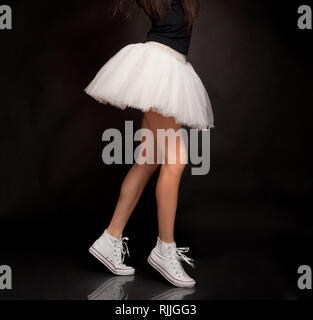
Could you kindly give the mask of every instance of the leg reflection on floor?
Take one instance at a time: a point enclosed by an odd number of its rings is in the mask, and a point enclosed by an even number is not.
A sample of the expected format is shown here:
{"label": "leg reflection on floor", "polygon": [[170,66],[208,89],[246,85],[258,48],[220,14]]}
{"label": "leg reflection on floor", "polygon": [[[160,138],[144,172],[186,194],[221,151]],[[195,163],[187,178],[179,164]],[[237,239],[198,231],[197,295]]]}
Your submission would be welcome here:
{"label": "leg reflection on floor", "polygon": [[95,291],[88,295],[88,300],[127,300],[128,298],[127,292],[125,290],[125,284],[134,280],[136,276],[113,276],[107,280],[100,285]]}
{"label": "leg reflection on floor", "polygon": [[[99,287],[90,294],[88,296],[88,300],[126,300],[132,297],[129,297],[128,288],[127,284],[135,280],[135,276],[111,276],[102,283],[101,283]],[[195,292],[195,288],[176,288],[170,287],[167,289],[161,289],[158,294],[154,294],[149,300],[184,300],[185,296],[191,295]]]}
{"label": "leg reflection on floor", "polygon": [[192,295],[197,290],[194,288],[173,288],[163,292],[158,295],[153,297],[151,300],[184,300],[186,296]]}

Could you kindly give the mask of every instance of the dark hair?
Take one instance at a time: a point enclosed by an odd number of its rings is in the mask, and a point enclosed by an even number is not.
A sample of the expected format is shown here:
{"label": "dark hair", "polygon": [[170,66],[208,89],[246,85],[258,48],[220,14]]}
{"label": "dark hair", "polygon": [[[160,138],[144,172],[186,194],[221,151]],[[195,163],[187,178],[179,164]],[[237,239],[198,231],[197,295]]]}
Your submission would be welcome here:
{"label": "dark hair", "polygon": [[[170,10],[170,0],[115,0],[115,5],[114,16],[118,12],[123,12],[128,18],[132,9],[136,3],[143,8],[146,13],[151,16],[157,18],[161,18],[165,11]],[[199,8],[199,0],[180,0],[185,12],[185,19],[187,27],[190,29],[197,15]]]}

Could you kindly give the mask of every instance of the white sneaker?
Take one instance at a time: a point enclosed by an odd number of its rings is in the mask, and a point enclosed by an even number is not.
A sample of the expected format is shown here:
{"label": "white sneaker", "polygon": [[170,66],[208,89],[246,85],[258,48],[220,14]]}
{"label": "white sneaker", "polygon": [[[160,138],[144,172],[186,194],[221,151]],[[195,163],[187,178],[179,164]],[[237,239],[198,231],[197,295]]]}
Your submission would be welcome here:
{"label": "white sneaker", "polygon": [[158,238],[157,242],[156,247],[152,250],[148,259],[149,264],[163,275],[169,282],[178,287],[185,287],[189,288],[195,286],[195,280],[188,276],[183,267],[181,263],[181,259],[194,268],[193,259],[187,257],[183,254],[189,251],[189,248],[177,248],[175,242],[171,243],[167,243],[163,242]]}
{"label": "white sneaker", "polygon": [[122,238],[122,236],[118,239],[110,235],[106,229],[103,234],[94,243],[89,249],[89,252],[94,256],[101,262],[113,273],[117,275],[132,275],[135,273],[135,269],[131,267],[127,266],[123,263],[126,252],[129,257],[128,247],[125,241],[129,239],[126,237]]}

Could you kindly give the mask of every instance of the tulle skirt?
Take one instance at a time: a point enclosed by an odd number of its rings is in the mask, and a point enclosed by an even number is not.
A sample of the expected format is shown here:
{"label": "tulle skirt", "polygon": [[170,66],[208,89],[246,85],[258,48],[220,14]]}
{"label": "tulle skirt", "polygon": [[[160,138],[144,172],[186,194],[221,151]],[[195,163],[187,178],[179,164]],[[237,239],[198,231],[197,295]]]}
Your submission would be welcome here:
{"label": "tulle skirt", "polygon": [[205,88],[202,82],[192,66],[186,59],[184,55],[163,44],[156,42],[147,42],[143,43],[131,44],[123,48],[106,63],[100,70],[92,81],[85,90],[86,93],[101,103],[112,105],[122,109],[130,107],[142,110],[144,112],[152,110],[161,114],[167,117],[174,117],[175,122],[192,128],[203,129],[214,127],[213,113],[209,97]]}

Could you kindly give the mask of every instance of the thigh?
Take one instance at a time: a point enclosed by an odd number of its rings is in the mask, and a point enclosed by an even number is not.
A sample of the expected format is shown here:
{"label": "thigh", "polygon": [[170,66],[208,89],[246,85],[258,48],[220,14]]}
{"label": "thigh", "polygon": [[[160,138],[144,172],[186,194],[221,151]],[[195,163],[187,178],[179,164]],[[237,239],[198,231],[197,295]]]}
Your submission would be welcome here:
{"label": "thigh", "polygon": [[184,142],[182,135],[182,129],[181,125],[177,123],[173,117],[166,117],[158,113],[153,111],[145,112],[143,119],[143,123],[146,127],[152,131],[156,148],[156,152],[158,152],[158,160],[163,161],[160,163],[171,164],[177,164],[186,163],[186,150]]}

